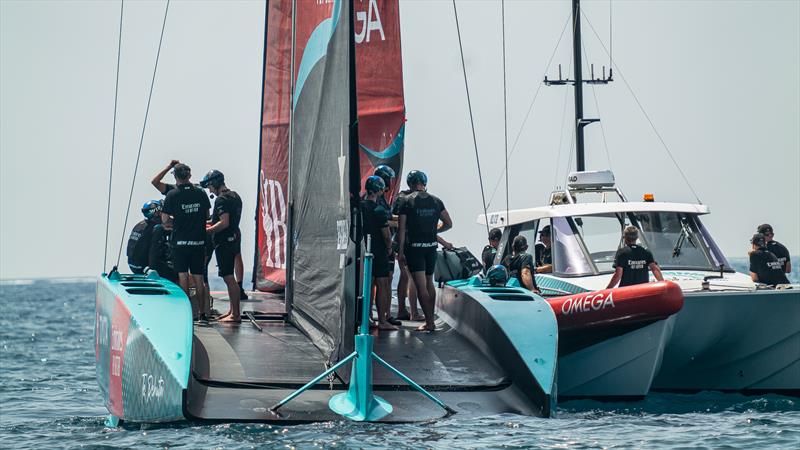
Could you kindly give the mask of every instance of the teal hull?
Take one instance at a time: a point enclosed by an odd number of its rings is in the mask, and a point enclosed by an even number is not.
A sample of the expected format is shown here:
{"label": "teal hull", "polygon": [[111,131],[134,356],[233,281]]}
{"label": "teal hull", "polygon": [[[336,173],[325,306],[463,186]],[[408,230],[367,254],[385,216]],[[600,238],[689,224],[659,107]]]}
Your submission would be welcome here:
{"label": "teal hull", "polygon": [[140,275],[121,275],[115,272],[110,276],[99,276],[96,287],[96,318],[95,329],[96,377],[106,406],[114,422],[125,420],[137,422],[168,422],[184,420],[183,399],[189,378],[192,350],[192,313],[188,297],[177,285],[159,277],[154,271],[147,277]]}

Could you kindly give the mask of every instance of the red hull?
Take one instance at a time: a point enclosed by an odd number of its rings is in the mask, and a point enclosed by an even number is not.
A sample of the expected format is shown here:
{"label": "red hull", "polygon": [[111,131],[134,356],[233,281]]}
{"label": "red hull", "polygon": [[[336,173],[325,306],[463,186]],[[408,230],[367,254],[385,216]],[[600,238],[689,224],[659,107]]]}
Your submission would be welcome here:
{"label": "red hull", "polygon": [[664,319],[678,312],[683,307],[684,297],[679,285],[670,281],[662,281],[631,286],[550,298],[548,300],[556,315],[560,331],[627,325]]}

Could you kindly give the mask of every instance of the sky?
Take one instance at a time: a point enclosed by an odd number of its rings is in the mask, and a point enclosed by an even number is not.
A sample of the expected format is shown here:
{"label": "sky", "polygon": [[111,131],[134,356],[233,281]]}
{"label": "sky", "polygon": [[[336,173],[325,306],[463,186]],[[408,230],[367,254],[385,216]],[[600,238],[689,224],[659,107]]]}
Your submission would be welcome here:
{"label": "sky", "polygon": [[[136,180],[134,169],[164,8],[163,1],[125,1],[107,260],[103,264],[115,89],[119,3],[92,1],[4,1],[0,2],[0,279],[93,276],[113,266],[144,201],[158,196],[148,180],[173,157],[191,165],[196,179],[212,167],[225,172],[228,185],[243,197],[243,249],[246,266],[252,266],[259,135],[264,4],[260,1],[172,1]],[[767,221],[794,255],[800,250],[800,1],[644,1],[584,1],[585,73],[610,63],[605,47],[613,53],[614,83],[584,89],[585,116],[603,119],[586,129],[587,169],[613,169],[619,186],[631,200],[652,192],[659,201],[704,202],[712,211],[703,220],[728,257],[745,257],[756,225]],[[429,174],[429,190],[442,198],[455,222],[445,238],[479,253],[487,231],[475,221],[483,208],[451,1],[400,0],[405,99],[407,108],[405,170],[420,169]],[[571,152],[572,89],[561,86],[540,87],[545,74],[552,78],[571,70],[570,35],[558,39],[571,12],[570,1],[505,1],[509,208],[541,207],[575,164]],[[504,181],[492,196],[504,165],[504,121],[501,2],[458,0],[458,9],[479,154],[489,211],[506,209]],[[127,226],[124,215],[133,181],[133,194]],[[671,158],[677,162],[692,186],[687,186]]]}

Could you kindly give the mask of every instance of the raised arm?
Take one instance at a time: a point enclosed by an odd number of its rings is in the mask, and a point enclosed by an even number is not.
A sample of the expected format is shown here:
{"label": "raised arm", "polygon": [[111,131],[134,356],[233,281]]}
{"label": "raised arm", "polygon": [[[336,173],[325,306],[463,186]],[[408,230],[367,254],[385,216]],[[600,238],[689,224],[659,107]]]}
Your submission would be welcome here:
{"label": "raised arm", "polygon": [[165,175],[176,165],[179,164],[179,160],[171,160],[169,164],[155,175],[151,181],[151,183],[159,192],[163,194],[166,188],[166,184],[162,180]]}

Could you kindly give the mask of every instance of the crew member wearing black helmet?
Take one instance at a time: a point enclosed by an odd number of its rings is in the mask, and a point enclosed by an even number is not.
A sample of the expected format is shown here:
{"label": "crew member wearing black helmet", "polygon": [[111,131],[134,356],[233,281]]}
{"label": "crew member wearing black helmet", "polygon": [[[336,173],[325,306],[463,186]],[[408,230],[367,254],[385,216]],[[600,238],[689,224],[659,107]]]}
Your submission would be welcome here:
{"label": "crew member wearing black helmet", "polygon": [[763,233],[755,233],[751,239],[752,249],[749,255],[750,265],[749,271],[752,281],[769,285],[790,284],[784,272],[783,265],[773,253],[768,250],[766,239]]}
{"label": "crew member wearing black helmet", "polygon": [[172,259],[171,236],[172,227],[168,224],[163,224],[159,223],[154,227],[148,255],[148,264],[150,268],[156,271],[160,277],[171,281],[177,284],[179,283],[178,275],[175,271]]}
{"label": "crew member wearing black helmet", "polygon": [[186,164],[178,164],[173,167],[177,184],[176,188],[169,191],[164,201],[162,213],[162,222],[172,226],[173,260],[175,270],[178,274],[181,287],[189,296],[189,276],[193,280],[196,291],[196,297],[192,302],[195,318],[207,318],[210,313],[210,306],[208,302],[203,281],[204,266],[205,260],[206,223],[209,214],[210,202],[205,192],[190,182],[191,170]]}
{"label": "crew member wearing black helmet", "polygon": [[550,225],[546,225],[538,232],[540,243],[535,244],[534,252],[536,269],[536,273],[550,273],[553,271],[552,260],[552,250],[551,229]]}
{"label": "crew member wearing black helmet", "polygon": [[789,251],[786,247],[777,241],[774,240],[774,232],[772,226],[768,224],[763,224],[758,227],[757,232],[763,234],[766,242],[766,249],[774,254],[782,266],[784,273],[791,273],[791,263]]}
{"label": "crew member wearing black helmet", "polygon": [[504,258],[503,264],[508,270],[510,277],[515,277],[519,281],[521,286],[537,294],[540,292],[534,275],[535,269],[533,258],[527,251],[528,247],[527,239],[522,235],[517,235],[512,242],[512,254],[508,255]]}
{"label": "crew member wearing black helmet", "polygon": [[387,218],[389,213],[378,201],[378,197],[384,192],[385,184],[381,177],[373,175],[366,179],[365,186],[366,195],[361,204],[365,242],[369,235],[371,242],[371,252],[373,256],[372,274],[376,291],[375,303],[377,307],[378,317],[378,329],[383,330],[397,330],[396,326],[389,322],[389,312],[391,300],[390,273],[390,256],[392,252],[390,232]]}
{"label": "crew member wearing black helmet", "polygon": [[[392,242],[394,242],[397,229],[397,217],[393,215],[392,209],[387,195],[391,196],[392,188],[391,184],[396,175],[394,170],[387,165],[380,165],[375,168],[373,175],[381,178],[384,183],[385,187],[376,199],[376,203],[382,208],[386,215]],[[398,305],[398,318],[388,315],[387,321],[393,325],[401,325],[400,317],[402,312],[406,320],[409,318],[408,313],[405,309],[405,303],[404,301],[401,309]],[[395,266],[395,256],[396,250],[392,246],[392,251],[389,256],[389,278],[390,284],[392,279]],[[391,298],[391,293],[388,297]]]}
{"label": "crew member wearing black helmet", "polygon": [[127,246],[127,252],[128,264],[131,270],[135,274],[142,274],[148,265],[148,254],[154,227],[161,223],[161,216],[162,202],[159,200],[151,200],[143,204],[141,211],[145,218],[134,226],[130,235]]}
{"label": "crew member wearing black helmet", "polygon": [[502,237],[502,231],[498,228],[494,228],[489,231],[488,238],[489,243],[483,248],[482,255],[482,260],[484,267],[484,274],[494,265],[494,261],[496,257],[498,248]]}
{"label": "crew member wearing black helmet", "polygon": [[206,230],[209,235],[213,236],[214,248],[219,275],[225,282],[229,296],[230,310],[218,319],[222,322],[241,322],[240,293],[241,287],[237,284],[234,274],[235,258],[241,254],[241,235],[239,227],[242,209],[242,200],[237,193],[226,186],[223,173],[218,170],[210,170],[200,183],[201,187],[208,189],[210,193],[216,196],[211,219],[211,226]]}
{"label": "crew member wearing black helmet", "polygon": [[623,232],[623,237],[625,245],[616,252],[613,266],[615,271],[606,289],[614,288],[617,284],[621,287],[645,283],[649,282],[649,271],[652,271],[655,278],[659,281],[663,281],[663,277],[658,265],[654,260],[652,253],[647,249],[641,246],[637,245],[638,235],[638,229],[633,226],[627,226]]}
{"label": "crew member wearing black helmet", "polygon": [[398,262],[407,264],[425,316],[425,323],[419,327],[418,331],[435,331],[434,313],[436,294],[433,278],[436,260],[436,249],[438,245],[437,234],[452,229],[452,220],[442,201],[426,191],[427,177],[422,171],[414,170],[407,175],[407,181],[413,192],[404,197],[399,208],[399,243]]}

